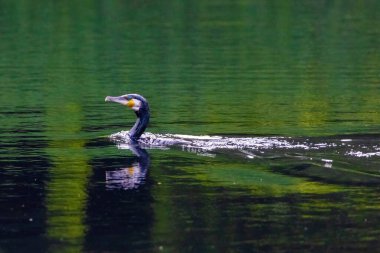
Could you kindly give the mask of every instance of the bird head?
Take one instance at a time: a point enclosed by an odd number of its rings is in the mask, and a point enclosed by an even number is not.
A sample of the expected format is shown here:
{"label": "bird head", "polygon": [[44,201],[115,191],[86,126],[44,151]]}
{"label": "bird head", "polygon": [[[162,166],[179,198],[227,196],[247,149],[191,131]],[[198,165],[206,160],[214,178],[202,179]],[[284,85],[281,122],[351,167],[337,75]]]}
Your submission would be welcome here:
{"label": "bird head", "polygon": [[117,96],[118,97],[107,96],[105,99],[106,102],[115,102],[127,106],[132,109],[136,113],[137,119],[134,125],[129,132],[130,139],[132,143],[136,143],[140,137],[144,132],[149,122],[150,114],[149,107],[148,103],[146,99],[140,95],[136,94],[125,94],[127,95]]}
{"label": "bird head", "polygon": [[112,96],[107,96],[105,99],[106,102],[115,102],[121,104],[130,108],[137,113],[141,111],[149,111],[149,107],[148,103],[145,98],[140,95],[136,94],[125,94],[127,95],[118,96],[114,97]]}

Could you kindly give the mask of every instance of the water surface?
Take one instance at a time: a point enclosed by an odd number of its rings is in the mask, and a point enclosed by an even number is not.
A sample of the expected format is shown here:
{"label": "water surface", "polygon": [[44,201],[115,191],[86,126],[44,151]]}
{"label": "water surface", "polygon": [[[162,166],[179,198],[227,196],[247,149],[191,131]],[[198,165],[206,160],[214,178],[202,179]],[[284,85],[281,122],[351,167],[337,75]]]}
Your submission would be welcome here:
{"label": "water surface", "polygon": [[[379,1],[185,1],[153,2],[91,1],[53,2],[40,0],[31,2],[17,1],[0,1],[0,138],[0,252],[253,252],[257,251],[272,252],[376,252],[379,247],[380,225],[379,164],[380,88],[379,83],[380,5]],[[112,134],[128,129],[135,120],[134,114],[121,106],[104,103],[104,96],[139,92],[149,100],[152,113],[149,133],[166,135],[219,136],[235,143],[237,137],[256,140],[260,146],[204,149],[205,145],[150,148],[134,151],[107,138]],[[288,148],[267,145],[272,140],[303,146]]]}

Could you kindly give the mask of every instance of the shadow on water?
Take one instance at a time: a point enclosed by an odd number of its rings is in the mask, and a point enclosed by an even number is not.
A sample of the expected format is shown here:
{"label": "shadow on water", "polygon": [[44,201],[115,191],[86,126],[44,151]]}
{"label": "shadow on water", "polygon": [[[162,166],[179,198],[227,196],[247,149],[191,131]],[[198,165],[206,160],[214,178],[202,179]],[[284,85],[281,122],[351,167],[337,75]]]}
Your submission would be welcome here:
{"label": "shadow on water", "polygon": [[153,222],[153,215],[151,189],[152,183],[149,177],[150,155],[138,145],[130,145],[129,148],[135,156],[127,158],[113,158],[94,160],[93,165],[94,172],[89,181],[88,196],[88,204],[86,208],[86,215],[85,222],[87,226],[87,230],[84,248],[89,251],[109,251],[122,249],[127,251],[133,249],[133,250],[150,248],[151,240],[151,235],[150,233]]}
{"label": "shadow on water", "polygon": [[[19,251],[42,252],[47,249],[47,245],[43,235],[46,231],[45,222],[47,216],[44,201],[46,194],[46,182],[48,179],[48,170],[51,165],[51,163],[41,151],[47,144],[45,141],[35,140],[34,137],[27,134],[23,134],[22,138],[8,143],[2,143],[0,166],[0,234],[1,244],[0,251],[13,252]],[[36,131],[36,134],[42,134],[41,131]],[[19,243],[21,239],[24,243]],[[4,147],[8,148],[5,151]]]}

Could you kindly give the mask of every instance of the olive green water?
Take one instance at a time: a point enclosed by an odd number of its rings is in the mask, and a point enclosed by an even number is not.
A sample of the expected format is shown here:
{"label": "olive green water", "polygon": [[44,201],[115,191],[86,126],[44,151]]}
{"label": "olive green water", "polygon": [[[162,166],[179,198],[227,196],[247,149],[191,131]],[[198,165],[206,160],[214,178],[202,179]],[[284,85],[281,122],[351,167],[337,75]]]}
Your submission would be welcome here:
{"label": "olive green water", "polygon": [[356,157],[342,155],[333,148],[317,151],[313,156],[335,160],[331,167],[295,160],[278,151],[280,159],[249,159],[234,151],[221,151],[207,156],[175,148],[147,150],[150,162],[144,181],[132,189],[108,187],[106,172],[130,167],[140,160],[129,150],[118,149],[106,136],[129,128],[135,120],[134,114],[119,106],[104,103],[104,96],[138,92],[149,99],[152,115],[149,132],[200,135],[279,136],[296,137],[306,140],[311,137],[318,142],[334,139],[352,139],[371,148],[379,144],[380,114],[380,2],[374,1],[66,1],[0,1],[0,252],[321,252],[375,252],[380,250],[380,196],[378,183],[380,156]]}

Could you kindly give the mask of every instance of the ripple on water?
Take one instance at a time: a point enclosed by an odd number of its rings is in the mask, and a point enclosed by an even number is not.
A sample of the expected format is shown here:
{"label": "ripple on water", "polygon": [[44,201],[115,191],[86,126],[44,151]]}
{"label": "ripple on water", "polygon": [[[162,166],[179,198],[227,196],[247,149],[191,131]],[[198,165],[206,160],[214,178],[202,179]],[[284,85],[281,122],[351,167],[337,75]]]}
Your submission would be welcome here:
{"label": "ripple on water", "polygon": [[[215,136],[201,135],[201,136],[177,134],[155,134],[147,132],[143,134],[139,142],[144,148],[153,149],[168,149],[176,146],[188,151],[194,151],[200,153],[217,150],[238,150],[245,154],[247,158],[255,158],[256,154],[251,152],[258,151],[263,152],[273,150],[289,150],[289,149],[302,151],[303,150],[320,150],[329,149],[329,151],[335,151],[342,154],[359,158],[366,157],[380,156],[380,147],[370,143],[366,140],[349,138],[339,139],[333,138],[317,139],[314,141],[307,138],[275,137],[235,137]],[[119,148],[128,148],[129,138],[128,131],[121,131],[109,137],[117,143]]]}
{"label": "ripple on water", "polygon": [[[309,147],[302,143],[294,142],[291,138],[285,137],[234,137],[212,136],[204,135],[200,136],[176,134],[161,134],[145,133],[141,136],[140,143],[148,148],[157,148],[174,146],[178,146],[190,148],[197,148],[209,151],[220,149],[250,149],[254,150],[265,149],[283,148],[287,149],[296,148],[308,149]],[[129,144],[129,138],[128,131],[121,131],[110,136],[110,138],[120,144]]]}

